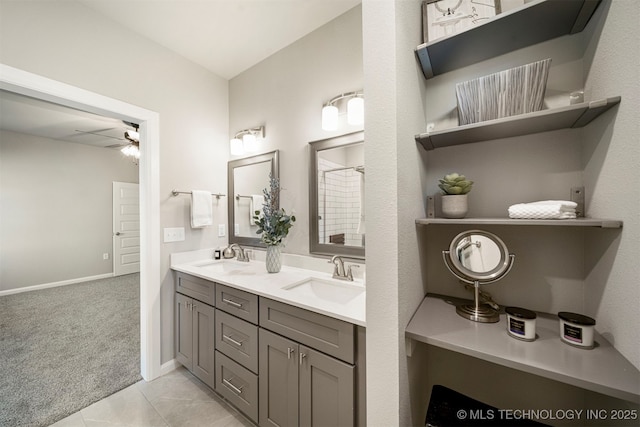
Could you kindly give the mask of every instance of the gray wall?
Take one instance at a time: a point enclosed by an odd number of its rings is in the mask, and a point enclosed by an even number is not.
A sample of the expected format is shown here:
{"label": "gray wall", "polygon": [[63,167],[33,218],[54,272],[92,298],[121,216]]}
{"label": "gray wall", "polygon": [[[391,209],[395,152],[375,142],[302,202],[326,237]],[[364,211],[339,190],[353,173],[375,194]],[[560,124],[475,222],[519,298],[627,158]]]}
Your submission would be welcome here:
{"label": "gray wall", "polygon": [[119,151],[106,149],[12,132],[2,131],[0,135],[0,219],[0,291],[95,276],[112,272],[112,257],[103,261],[103,252],[112,255],[112,181],[138,183],[138,167],[129,159],[124,158]]}
{"label": "gray wall", "polygon": [[[184,242],[162,244],[159,269],[162,285],[160,304],[162,324],[162,344],[161,363],[174,359],[173,332],[173,308],[174,286],[169,257],[172,252],[186,251],[227,244],[227,237],[217,238],[217,226],[192,230],[189,226],[189,196],[170,197],[173,188],[183,190],[200,189],[226,193],[226,164],[229,157],[228,106],[228,81],[101,16],[78,2],[56,1],[2,2],[0,4],[0,62],[24,70],[66,83],[157,112],[160,120],[160,205],[153,208],[159,210],[161,227],[185,227],[186,237]],[[214,205],[214,223],[226,223],[226,201]],[[73,165],[72,158],[60,166]]]}
{"label": "gray wall", "polygon": [[230,133],[255,126],[265,124],[265,137],[260,153],[279,149],[280,177],[282,189],[280,204],[288,212],[295,213],[296,221],[286,240],[285,253],[309,254],[308,197],[308,142],[361,130],[363,126],[350,126],[342,119],[337,131],[329,132],[321,130],[321,110],[324,103],[340,93],[363,89],[362,35],[361,8],[358,6],[230,80],[229,94]]}

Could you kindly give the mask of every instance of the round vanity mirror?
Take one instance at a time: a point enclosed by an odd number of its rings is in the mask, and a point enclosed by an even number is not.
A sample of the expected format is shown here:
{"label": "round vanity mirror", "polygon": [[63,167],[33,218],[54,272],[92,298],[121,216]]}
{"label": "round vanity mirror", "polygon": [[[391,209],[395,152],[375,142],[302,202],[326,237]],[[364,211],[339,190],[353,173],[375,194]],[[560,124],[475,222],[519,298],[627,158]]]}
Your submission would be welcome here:
{"label": "round vanity mirror", "polygon": [[512,267],[515,255],[509,253],[506,245],[499,237],[492,233],[481,230],[468,230],[457,235],[452,241],[448,250],[442,251],[445,264],[452,274],[464,282],[474,284],[474,304],[458,305],[456,310],[459,315],[470,320],[486,323],[493,323],[499,320],[499,313],[487,304],[481,304],[479,300],[479,286],[497,281],[506,275]]}

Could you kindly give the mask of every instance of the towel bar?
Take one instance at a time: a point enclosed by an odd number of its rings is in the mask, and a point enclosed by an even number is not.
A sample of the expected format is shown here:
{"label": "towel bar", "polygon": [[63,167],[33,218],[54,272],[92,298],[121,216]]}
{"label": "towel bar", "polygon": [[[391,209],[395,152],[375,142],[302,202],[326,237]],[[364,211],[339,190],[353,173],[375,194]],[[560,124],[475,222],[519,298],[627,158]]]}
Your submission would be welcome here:
{"label": "towel bar", "polygon": [[[175,190],[175,189],[171,191],[172,196],[177,196],[180,194],[192,194],[192,192],[190,191],[183,191]],[[226,195],[225,194],[217,193],[211,193],[213,194],[211,195],[216,197],[216,199],[220,199],[220,197],[226,197]]]}

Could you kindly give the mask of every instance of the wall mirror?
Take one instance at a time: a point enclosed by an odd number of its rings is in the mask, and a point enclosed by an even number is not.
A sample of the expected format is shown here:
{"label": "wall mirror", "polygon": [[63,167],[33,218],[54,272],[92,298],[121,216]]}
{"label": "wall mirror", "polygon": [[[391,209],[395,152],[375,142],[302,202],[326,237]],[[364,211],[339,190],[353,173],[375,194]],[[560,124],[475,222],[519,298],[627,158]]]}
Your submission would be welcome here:
{"label": "wall mirror", "polygon": [[456,311],[460,316],[473,321],[485,323],[499,322],[499,314],[495,309],[486,304],[480,303],[479,286],[498,281],[508,273],[512,267],[515,255],[509,253],[506,245],[498,236],[492,233],[480,230],[468,230],[457,235],[451,242],[449,249],[442,252],[445,264],[452,274],[462,281],[474,285],[474,304],[457,305]]}
{"label": "wall mirror", "polygon": [[324,255],[342,255],[355,258],[365,258],[365,228],[364,205],[365,172],[364,161],[364,131],[353,133],[310,143],[309,192],[309,232],[310,253]]}
{"label": "wall mirror", "polygon": [[228,222],[229,244],[236,243],[243,245],[265,247],[256,233],[257,227],[253,223],[253,215],[255,210],[262,210],[263,188],[269,188],[269,174],[279,178],[278,150],[271,152],[228,162]]}

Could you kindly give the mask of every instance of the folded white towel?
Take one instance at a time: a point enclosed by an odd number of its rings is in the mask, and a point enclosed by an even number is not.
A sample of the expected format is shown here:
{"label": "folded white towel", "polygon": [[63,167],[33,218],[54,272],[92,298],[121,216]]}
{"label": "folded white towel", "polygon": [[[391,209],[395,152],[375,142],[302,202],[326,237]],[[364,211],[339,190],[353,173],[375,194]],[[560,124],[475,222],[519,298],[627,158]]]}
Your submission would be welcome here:
{"label": "folded white towel", "polygon": [[547,200],[536,202],[515,204],[508,208],[509,217],[515,219],[572,219],[576,218],[575,208],[578,206],[575,202],[559,200]]}
{"label": "folded white towel", "polygon": [[251,195],[250,203],[249,218],[250,225],[254,225],[254,221],[253,216],[255,215],[255,211],[259,211],[258,217],[261,218],[264,216],[263,211],[264,199],[264,195]]}
{"label": "folded white towel", "polygon": [[212,193],[208,191],[196,190],[192,190],[191,195],[191,228],[200,228],[213,225]]}

